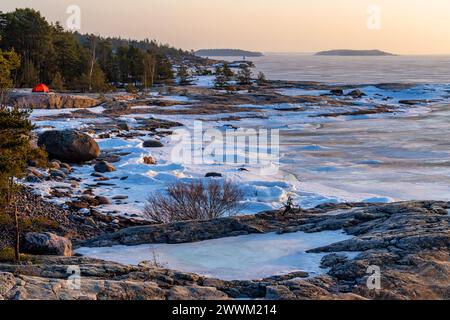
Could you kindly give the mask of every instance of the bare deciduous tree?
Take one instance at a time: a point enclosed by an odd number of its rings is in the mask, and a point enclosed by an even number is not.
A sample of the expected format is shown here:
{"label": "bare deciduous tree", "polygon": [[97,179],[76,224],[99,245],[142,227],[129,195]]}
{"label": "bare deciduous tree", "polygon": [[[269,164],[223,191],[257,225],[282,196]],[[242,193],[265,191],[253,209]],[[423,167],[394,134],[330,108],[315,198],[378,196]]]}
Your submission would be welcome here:
{"label": "bare deciduous tree", "polygon": [[211,180],[207,181],[198,180],[193,182],[187,183],[179,182],[168,187],[166,193],[157,192],[153,194],[148,198],[144,211],[144,217],[150,221],[161,223],[169,223],[178,221],[195,220],[206,220],[218,218],[228,215],[236,215],[243,207],[240,202],[243,198],[243,192],[238,186],[228,181]]}
{"label": "bare deciduous tree", "polygon": [[89,37],[91,49],[91,56],[89,74],[89,91],[92,91],[92,80],[93,76],[94,68],[97,58],[96,59],[97,41],[97,37],[93,35]]}

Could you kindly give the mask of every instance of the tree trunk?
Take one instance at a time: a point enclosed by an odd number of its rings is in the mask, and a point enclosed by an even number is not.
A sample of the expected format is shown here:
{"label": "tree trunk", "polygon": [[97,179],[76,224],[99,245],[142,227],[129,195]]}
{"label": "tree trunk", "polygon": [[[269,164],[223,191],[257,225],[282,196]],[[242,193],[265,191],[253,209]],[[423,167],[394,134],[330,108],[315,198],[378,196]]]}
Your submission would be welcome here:
{"label": "tree trunk", "polygon": [[95,36],[92,40],[92,56],[90,68],[89,77],[89,91],[92,91],[92,81],[93,71],[96,60],[96,39]]}
{"label": "tree trunk", "polygon": [[151,71],[151,82],[150,86],[153,87],[154,83],[155,72],[156,66],[155,67],[156,62],[153,61]]}
{"label": "tree trunk", "polygon": [[14,206],[15,224],[15,258],[16,262],[20,262],[20,237],[19,222],[17,206],[17,201],[15,201]]}

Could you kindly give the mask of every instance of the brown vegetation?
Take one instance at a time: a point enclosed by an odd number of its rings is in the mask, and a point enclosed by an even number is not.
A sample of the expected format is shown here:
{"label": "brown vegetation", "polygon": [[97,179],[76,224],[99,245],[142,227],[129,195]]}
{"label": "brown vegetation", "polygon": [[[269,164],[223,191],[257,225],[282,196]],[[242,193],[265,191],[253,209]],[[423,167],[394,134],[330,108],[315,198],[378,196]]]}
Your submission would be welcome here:
{"label": "brown vegetation", "polygon": [[161,223],[168,223],[177,221],[194,220],[208,220],[222,217],[226,215],[235,215],[241,208],[240,202],[243,197],[242,191],[234,184],[228,181],[212,180],[205,182],[199,180],[194,182],[186,183],[182,182],[169,186],[166,193],[155,193],[148,198],[144,211],[144,216],[150,221]]}

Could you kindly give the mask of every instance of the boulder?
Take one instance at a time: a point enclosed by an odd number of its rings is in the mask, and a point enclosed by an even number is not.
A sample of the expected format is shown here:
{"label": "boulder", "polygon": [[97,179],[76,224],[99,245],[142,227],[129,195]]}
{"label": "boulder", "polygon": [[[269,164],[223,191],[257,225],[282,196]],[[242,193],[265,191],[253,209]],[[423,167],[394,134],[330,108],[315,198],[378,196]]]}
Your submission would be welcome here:
{"label": "boulder", "polygon": [[126,131],[130,131],[130,127],[128,123],[124,121],[121,121],[117,123],[117,127],[121,130]]}
{"label": "boulder", "polygon": [[65,169],[69,171],[70,172],[73,170],[71,166],[69,164],[65,163],[60,163],[60,167],[61,169]]}
{"label": "boulder", "polygon": [[106,161],[102,161],[98,163],[94,166],[95,171],[101,173],[112,172],[116,171],[116,168],[111,164]]}
{"label": "boulder", "polygon": [[44,178],[44,174],[38,170],[34,168],[28,168],[27,173],[30,175],[34,176],[38,178]]}
{"label": "boulder", "polygon": [[157,164],[157,162],[155,158],[151,156],[147,156],[143,158],[144,163],[148,165],[153,165]]}
{"label": "boulder", "polygon": [[49,163],[49,168],[59,170],[60,168],[60,162],[58,161],[52,161],[50,162]]}
{"label": "boulder", "polygon": [[39,136],[38,143],[39,147],[44,147],[50,158],[54,158],[63,161],[71,163],[78,163],[92,160],[96,158],[100,155],[100,149],[95,140],[86,134],[72,130],[64,130],[62,131],[48,131],[43,133]]}
{"label": "boulder", "polygon": [[222,174],[214,172],[209,172],[211,173],[207,173],[205,176],[206,178],[213,177],[222,177]]}
{"label": "boulder", "polygon": [[428,100],[420,99],[422,100],[419,99],[415,100],[400,100],[399,102],[400,104],[409,105],[424,104],[429,102]]}
{"label": "boulder", "polygon": [[330,94],[336,96],[342,96],[344,95],[344,91],[341,89],[332,89],[334,90],[330,90]]}
{"label": "boulder", "polygon": [[356,98],[361,98],[366,95],[365,93],[358,89],[354,90],[348,93],[347,96],[351,96],[353,98],[358,99]]}
{"label": "boulder", "polygon": [[32,174],[28,174],[25,179],[26,182],[31,183],[41,183],[42,181],[42,179]]}
{"label": "boulder", "polygon": [[265,299],[270,300],[295,300],[296,298],[295,294],[290,291],[288,287],[281,285],[278,285],[274,286],[268,286],[266,289],[266,294]]}
{"label": "boulder", "polygon": [[228,296],[224,292],[220,291],[216,288],[211,287],[191,286],[174,286],[169,290],[168,300],[177,300],[181,301],[190,300],[229,300]]}
{"label": "boulder", "polygon": [[99,134],[98,137],[100,139],[107,139],[111,138],[111,134],[109,133],[101,133],[103,134]]}
{"label": "boulder", "polygon": [[128,199],[128,196],[122,195],[119,195],[115,196],[111,199],[116,200],[123,200]]}
{"label": "boulder", "polygon": [[111,200],[109,198],[102,196],[98,196],[94,198],[98,201],[99,205],[107,205],[111,204]]}
{"label": "boulder", "polygon": [[159,148],[164,146],[160,141],[154,140],[148,140],[143,143],[143,147],[148,148]]}
{"label": "boulder", "polygon": [[62,178],[62,179],[66,178],[66,174],[63,171],[55,169],[50,169],[49,173],[52,178]]}
{"label": "boulder", "polygon": [[26,234],[22,243],[22,252],[25,253],[39,255],[49,255],[68,256],[72,256],[72,244],[70,240],[48,232],[44,233],[36,233],[32,232]]}
{"label": "boulder", "polygon": [[320,267],[326,269],[326,268],[330,268],[337,265],[337,264],[344,263],[347,261],[348,261],[348,259],[345,254],[338,254],[335,253],[324,256],[323,258],[322,258]]}

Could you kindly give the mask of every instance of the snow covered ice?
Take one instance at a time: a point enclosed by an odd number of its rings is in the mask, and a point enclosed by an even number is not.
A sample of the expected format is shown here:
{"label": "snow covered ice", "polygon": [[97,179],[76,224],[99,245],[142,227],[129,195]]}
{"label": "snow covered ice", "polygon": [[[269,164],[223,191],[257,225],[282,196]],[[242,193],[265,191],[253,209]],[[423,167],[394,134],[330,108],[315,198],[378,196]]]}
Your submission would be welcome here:
{"label": "snow covered ice", "polygon": [[[241,105],[251,111],[236,113],[238,120],[224,120],[229,114],[194,115],[186,114],[154,115],[158,118],[182,123],[187,130],[193,130],[194,120],[203,120],[204,130],[215,129],[223,131],[230,127],[280,129],[280,171],[275,175],[260,174],[257,166],[245,165],[246,170],[240,170],[241,164],[218,163],[214,161],[200,164],[190,163],[175,163],[171,157],[171,152],[177,142],[170,137],[163,138],[164,148],[150,149],[141,147],[146,136],[130,139],[113,137],[106,139],[97,139],[102,150],[110,150],[128,154],[115,163],[116,172],[104,174],[109,178],[127,177],[126,180],[115,179],[111,181],[116,185],[99,188],[96,195],[129,197],[125,202],[100,207],[100,211],[140,215],[146,198],[151,192],[162,189],[170,183],[204,177],[207,172],[220,172],[226,178],[239,184],[244,192],[246,206],[242,213],[247,214],[278,208],[290,195],[303,207],[310,208],[322,203],[347,201],[386,202],[401,200],[420,200],[424,199],[445,200],[450,197],[450,172],[447,163],[450,158],[448,143],[450,111],[447,104],[435,105],[403,106],[398,103],[400,99],[425,99],[442,102],[449,101],[450,86],[445,84],[419,85],[403,90],[381,89],[374,86],[360,86],[367,96],[360,99],[360,106],[328,106],[309,104]],[[39,130],[87,128],[108,121],[101,114],[103,107],[87,109],[95,114],[95,118],[71,118],[70,114],[77,109],[47,110],[33,110],[32,118]],[[353,116],[324,117],[319,115],[334,112],[353,111],[357,108],[371,108],[373,103],[385,100],[384,103],[395,106],[396,112]],[[128,114],[119,117],[133,129],[138,119],[153,118],[152,106],[134,106],[133,109],[148,110],[148,113]],[[92,166],[75,166],[74,176],[81,178],[84,186],[94,183]],[[321,90],[312,91],[301,89],[280,89],[280,93],[291,94],[324,94]],[[191,103],[187,96],[163,95],[154,92],[156,98]],[[157,159],[157,165],[149,166],[143,163],[144,156],[151,156]],[[34,186],[44,194],[49,190],[50,182]],[[207,86],[212,77],[198,77],[198,85]],[[187,109],[190,105],[174,105],[166,109]],[[68,115],[52,120],[38,117]]]}

